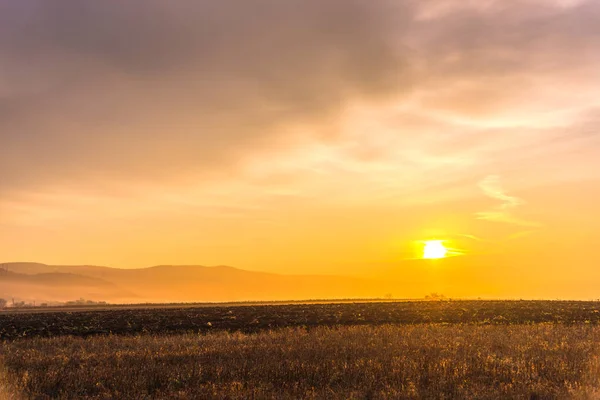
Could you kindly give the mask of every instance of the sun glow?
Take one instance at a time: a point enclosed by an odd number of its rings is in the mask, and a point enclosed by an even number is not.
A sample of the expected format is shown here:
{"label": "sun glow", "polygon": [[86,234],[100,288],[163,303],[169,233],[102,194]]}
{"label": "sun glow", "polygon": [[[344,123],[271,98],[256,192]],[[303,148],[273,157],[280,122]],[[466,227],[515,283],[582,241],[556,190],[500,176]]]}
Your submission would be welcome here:
{"label": "sun glow", "polygon": [[423,257],[425,259],[438,259],[445,258],[449,250],[444,246],[443,241],[439,240],[432,240],[424,242]]}

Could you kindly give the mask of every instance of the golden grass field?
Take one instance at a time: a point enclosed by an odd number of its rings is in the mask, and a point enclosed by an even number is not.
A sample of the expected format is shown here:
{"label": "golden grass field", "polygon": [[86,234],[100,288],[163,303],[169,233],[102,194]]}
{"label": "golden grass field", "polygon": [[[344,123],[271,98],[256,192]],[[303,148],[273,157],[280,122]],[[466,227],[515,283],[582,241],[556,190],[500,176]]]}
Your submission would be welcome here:
{"label": "golden grass field", "polygon": [[164,398],[293,399],[297,398],[320,399],[590,399],[600,398],[600,327],[587,324],[472,325],[468,324],[419,324],[413,325],[351,326],[342,327],[286,328],[249,334],[222,332],[203,334],[73,337],[36,338],[8,341],[1,344],[5,397],[10,392],[15,398],[34,399],[145,399]]}

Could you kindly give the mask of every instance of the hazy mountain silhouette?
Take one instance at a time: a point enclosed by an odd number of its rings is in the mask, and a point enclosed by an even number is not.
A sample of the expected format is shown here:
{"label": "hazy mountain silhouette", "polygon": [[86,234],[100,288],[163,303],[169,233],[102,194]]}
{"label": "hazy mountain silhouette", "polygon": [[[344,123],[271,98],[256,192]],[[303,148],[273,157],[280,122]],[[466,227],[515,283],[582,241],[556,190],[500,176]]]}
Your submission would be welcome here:
{"label": "hazy mountain silhouette", "polygon": [[13,298],[26,301],[65,301],[83,298],[91,300],[132,300],[137,297],[133,292],[119,287],[113,283],[99,278],[71,273],[55,272],[44,272],[35,274],[14,272],[17,268],[4,272],[0,272],[0,298]]}
{"label": "hazy mountain silhouette", "polygon": [[333,298],[380,297],[387,292],[380,282],[366,279],[336,276],[308,275],[282,275],[271,273],[248,271],[226,266],[207,267],[203,266],[170,266],[164,265],[138,269],[123,269],[98,266],[72,266],[50,265],[35,263],[9,263],[4,265],[11,273],[0,277],[0,297],[10,295],[16,297],[41,299],[42,294],[49,297],[42,299],[49,301],[66,299],[62,291],[68,294],[67,300],[81,297],[114,302],[168,302],[219,301],[320,299]]}

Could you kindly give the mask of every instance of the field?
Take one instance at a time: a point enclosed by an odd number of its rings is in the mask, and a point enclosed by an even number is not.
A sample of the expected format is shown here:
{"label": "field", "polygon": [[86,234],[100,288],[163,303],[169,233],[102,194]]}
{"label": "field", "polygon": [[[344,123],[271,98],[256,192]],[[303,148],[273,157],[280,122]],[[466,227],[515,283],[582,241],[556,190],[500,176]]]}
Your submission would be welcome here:
{"label": "field", "polygon": [[0,314],[2,380],[0,395],[37,399],[116,398],[132,399],[149,398],[321,398],[334,399],[357,398],[454,399],[458,398],[591,399],[600,398],[600,302],[540,302],[436,301],[427,302],[189,307],[158,309],[111,310]]}
{"label": "field", "polygon": [[287,327],[301,327],[400,324],[455,323],[480,324],[529,324],[533,323],[600,324],[600,302],[548,301],[405,301],[407,302],[318,304],[251,305],[231,306],[149,307],[145,308],[135,307],[129,309],[107,307],[99,310],[54,310],[43,312],[0,312],[0,340],[35,337],[53,337],[61,335],[83,336],[112,334],[127,335],[146,333],[156,334],[193,333],[221,330],[251,332]]}

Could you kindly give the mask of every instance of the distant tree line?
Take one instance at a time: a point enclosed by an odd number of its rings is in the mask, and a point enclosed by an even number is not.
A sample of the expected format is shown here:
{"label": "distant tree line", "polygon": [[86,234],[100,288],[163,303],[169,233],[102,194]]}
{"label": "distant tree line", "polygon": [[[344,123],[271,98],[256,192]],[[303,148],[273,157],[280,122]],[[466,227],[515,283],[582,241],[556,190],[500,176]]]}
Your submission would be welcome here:
{"label": "distant tree line", "polygon": [[425,300],[438,301],[450,300],[444,295],[436,292],[434,292],[427,295],[425,296]]}
{"label": "distant tree line", "polygon": [[108,303],[105,301],[98,301],[88,300],[81,298],[80,299],[66,302],[65,305],[69,306],[96,305],[105,305]]}
{"label": "distant tree line", "polygon": [[[81,298],[77,300],[69,301],[63,303],[59,303],[56,305],[74,306],[97,305],[104,305],[109,304],[105,301],[98,301],[88,300]],[[27,303],[24,301],[15,301],[13,298],[10,306],[14,308],[31,307],[36,307],[35,301],[31,303]],[[0,310],[9,307],[9,302],[5,299],[0,297]],[[50,304],[46,303],[40,303],[36,306],[41,307],[46,307]]]}

